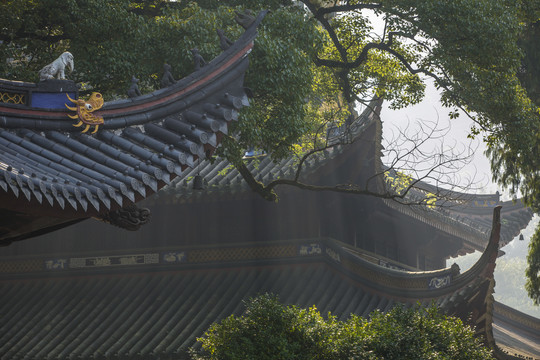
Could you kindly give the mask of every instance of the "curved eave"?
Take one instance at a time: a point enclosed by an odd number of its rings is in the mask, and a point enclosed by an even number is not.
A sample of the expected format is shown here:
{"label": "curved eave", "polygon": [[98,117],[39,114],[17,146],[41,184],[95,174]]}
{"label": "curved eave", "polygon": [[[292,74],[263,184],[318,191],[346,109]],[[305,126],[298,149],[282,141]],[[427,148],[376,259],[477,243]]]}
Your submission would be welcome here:
{"label": "curved eave", "polygon": [[243,86],[244,74],[248,66],[248,55],[252,48],[257,26],[264,16],[264,11],[234,44],[204,67],[167,88],[131,99],[105,103],[104,107],[96,114],[104,117],[104,123],[96,134],[80,134],[81,128],[74,127],[68,111],[26,108],[19,105],[0,105],[0,187],[10,198],[3,204],[12,203],[17,210],[26,200],[29,214],[38,216],[52,209],[63,217],[71,218],[97,216],[145,198],[206,157],[212,154],[231,121],[237,120],[239,110],[249,104]]}
{"label": "curved eave", "polygon": [[[173,115],[188,108],[194,104],[233,84],[243,77],[248,65],[247,56],[253,47],[253,38],[244,35],[236,43],[207,65],[196,72],[165,89],[161,89],[132,99],[106,102],[101,110],[94,112],[104,118],[103,129],[117,129],[159,121],[165,117]],[[77,132],[81,130],[73,127],[73,121],[66,116],[71,113],[67,110],[54,110],[25,108],[0,104],[0,127],[13,129],[24,128],[35,130],[51,130]],[[237,89],[236,94],[223,95],[221,102],[237,107],[245,105],[245,94]]]}
{"label": "curved eave", "polygon": [[[166,344],[168,350],[192,345],[196,338],[213,322],[231,314],[245,298],[259,292],[277,292],[283,296],[282,300],[305,306],[315,303],[321,309],[347,317],[353,312],[366,317],[374,309],[386,311],[399,302],[411,307],[419,301],[425,305],[434,300],[443,310],[456,310],[450,305],[457,305],[467,320],[469,312],[476,313],[475,324],[482,324],[483,335],[491,318],[485,300],[493,288],[484,283],[492,284],[492,269],[498,238],[496,220],[491,244],[475,267],[459,276],[451,269],[429,272],[406,272],[389,269],[373,264],[353,254],[342,243],[329,239],[312,239],[271,242],[260,244],[234,244],[164,249],[142,249],[119,253],[54,255],[47,258],[10,258],[0,262],[1,287],[9,296],[4,297],[7,325],[0,333],[4,345],[0,347],[0,354],[26,354],[30,350],[62,359],[77,354],[86,359],[93,351],[115,352],[107,336],[101,336],[104,321],[115,342],[125,349],[117,353],[139,352],[149,358],[158,358],[162,349],[158,344]],[[143,339],[138,334],[147,334],[144,326],[159,322],[144,320],[151,314],[167,324],[148,334],[155,336],[156,342]],[[55,313],[54,331],[26,317],[44,319],[51,313]],[[89,335],[78,341],[62,335],[70,330]],[[189,318],[189,325],[174,319],[172,315],[180,319]],[[142,303],[155,303],[156,306],[138,305]],[[138,338],[136,347],[130,340]],[[35,296],[44,291],[47,296]]]}
{"label": "curved eave", "polygon": [[[442,299],[474,284],[479,280],[492,278],[498,247],[500,223],[497,211],[496,214],[490,243],[481,257],[472,268],[460,275],[457,269],[449,268],[433,271],[410,271],[396,270],[378,265],[359,254],[358,249],[332,239],[326,238],[306,239],[270,242],[263,244],[254,244],[250,243],[221,245],[202,247],[193,246],[181,248],[189,261],[175,265],[192,267],[197,266],[210,267],[215,266],[244,266],[253,262],[261,264],[274,261],[279,257],[280,261],[291,262],[324,262],[353,279],[363,286],[386,296],[392,296],[396,299],[403,302],[415,302],[419,299]],[[81,256],[74,254],[65,254],[69,262],[69,258]],[[32,272],[40,271],[39,267],[33,269],[25,269]],[[3,266],[0,266],[0,273],[4,272]],[[159,268],[165,264],[156,264]],[[70,270],[77,271],[81,269],[75,268]],[[14,270],[13,266],[7,267]]]}
{"label": "curved eave", "polygon": [[387,294],[393,294],[400,297],[404,301],[408,300],[413,301],[420,298],[429,299],[438,299],[457,292],[474,284],[480,279],[487,279],[492,278],[495,261],[497,255],[500,235],[500,207],[495,209],[492,231],[489,243],[481,257],[472,268],[461,274],[450,268],[440,270],[423,272],[408,272],[389,269],[382,269],[378,266],[361,259],[348,260],[349,267],[353,266],[363,273],[369,272],[370,276],[366,276],[363,280],[366,284]]}
{"label": "curved eave", "polygon": [[[106,102],[101,110],[94,113],[102,116],[105,120],[104,128],[115,129],[157,121],[168,115],[174,114],[190,104],[199,101],[212,94],[213,90],[219,90],[226,83],[237,77],[242,76],[247,66],[247,57],[253,47],[253,42],[257,34],[257,27],[267,13],[262,11],[253,23],[240,37],[236,42],[205,66],[170,86],[135,98]],[[80,130],[72,127],[73,121],[66,117],[69,111],[65,110],[37,109],[24,106],[0,103],[0,128],[28,128],[38,130],[46,130],[50,129],[76,132]],[[0,80],[0,85],[5,87],[26,89],[35,87],[35,84],[15,81]],[[229,99],[224,101],[233,102],[238,100]],[[239,73],[233,73],[235,68]],[[232,72],[233,76],[226,77]]]}
{"label": "curved eave", "polygon": [[[161,94],[148,94],[154,97],[151,102],[142,101],[148,99],[146,95],[136,98],[125,107],[108,110],[106,102],[103,109],[94,113],[104,118],[104,123],[100,128],[114,130],[136,125],[142,125],[153,122],[159,121],[168,116],[172,116],[215,94],[225,88],[231,88],[231,92],[216,99],[221,104],[227,104],[233,108],[239,108],[246,105],[245,94],[240,90],[241,86],[234,88],[241,82],[248,65],[247,58],[243,57],[218,69],[218,72],[209,74],[213,77],[204,77],[195,83],[168,96],[156,96]],[[35,130],[53,130],[69,132],[78,132],[81,130],[73,127],[73,120],[68,118],[69,111],[52,112],[41,110],[2,108],[0,104],[0,127],[10,129],[25,128]],[[245,57],[249,53],[245,50],[253,48],[251,44],[243,49]],[[12,114],[9,110],[16,110]]]}

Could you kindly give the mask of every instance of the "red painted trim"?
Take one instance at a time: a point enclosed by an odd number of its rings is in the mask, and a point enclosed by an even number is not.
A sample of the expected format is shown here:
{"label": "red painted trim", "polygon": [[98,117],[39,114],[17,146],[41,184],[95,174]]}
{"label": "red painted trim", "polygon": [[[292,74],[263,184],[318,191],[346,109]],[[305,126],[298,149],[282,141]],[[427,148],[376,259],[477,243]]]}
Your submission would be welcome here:
{"label": "red painted trim", "polygon": [[213,72],[209,74],[205,77],[194,83],[182,89],[177,92],[162,98],[157,99],[152,101],[127,108],[123,108],[108,110],[103,110],[95,113],[104,116],[118,114],[125,114],[126,112],[130,112],[143,109],[145,108],[163,103],[181,96],[215,77],[225,71],[232,64],[247,53],[253,46],[253,42],[251,42],[231,59]]}
{"label": "red painted trim", "polygon": [[[124,107],[116,109],[97,111],[95,113],[103,116],[119,114],[125,114],[163,103],[179,97],[208,81],[222,73],[230,66],[240,58],[244,56],[247,52],[253,48],[253,42],[251,42],[238,53],[223,65],[205,77],[173,94],[142,104],[134,106]],[[61,120],[65,118],[67,122],[72,121],[66,116],[68,111],[61,112],[55,111],[48,111],[28,109],[20,109],[4,107],[0,105],[0,113],[8,113],[20,115],[41,116],[49,118],[57,118],[54,120]]]}
{"label": "red painted trim", "polygon": [[35,116],[42,116],[58,118],[64,118],[68,112],[66,108],[65,112],[35,110],[31,109],[22,109],[10,108],[4,107],[0,105],[0,113],[11,113],[19,115],[21,114]]}

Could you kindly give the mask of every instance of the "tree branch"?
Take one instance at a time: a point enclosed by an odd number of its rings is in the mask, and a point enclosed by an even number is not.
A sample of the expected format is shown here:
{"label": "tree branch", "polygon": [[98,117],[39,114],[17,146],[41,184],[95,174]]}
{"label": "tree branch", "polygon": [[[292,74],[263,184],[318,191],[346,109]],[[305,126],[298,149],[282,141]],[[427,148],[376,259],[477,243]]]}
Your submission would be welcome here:
{"label": "tree branch", "polygon": [[317,15],[319,9],[313,4],[309,1],[301,0],[308,8],[313,15],[321,24],[327,32],[331,39],[339,54],[342,61],[347,62],[347,53],[340,41],[336,33],[331,25],[324,15],[325,14]]}
{"label": "tree branch", "polygon": [[273,202],[277,201],[278,197],[271,187],[266,186],[262,183],[256,180],[253,175],[246,166],[242,160],[234,162],[234,165],[239,172],[242,176],[250,188],[255,192],[259,194],[265,199]]}
{"label": "tree branch", "polygon": [[[304,190],[324,192],[334,192],[359,195],[366,195],[397,202],[404,205],[438,207],[448,207],[449,201],[453,202],[458,201],[459,194],[452,190],[439,188],[443,185],[470,191],[471,181],[465,185],[457,185],[454,178],[450,179],[451,174],[456,174],[465,164],[469,163],[474,150],[470,146],[464,150],[453,151],[457,148],[455,144],[448,147],[444,146],[444,140],[449,128],[439,129],[438,121],[422,123],[418,131],[407,125],[407,133],[400,129],[398,136],[386,142],[394,146],[386,146],[385,157],[391,157],[389,166],[365,180],[364,184],[347,183],[330,186],[324,186],[306,183],[300,179],[304,163],[312,156],[335,147],[349,145],[360,139],[340,136],[327,141],[325,145],[308,151],[302,155],[296,167],[294,177],[288,179],[282,178],[271,181],[267,185],[255,180],[254,176],[243,162],[237,168],[252,190],[258,193],[268,200],[276,201],[277,197],[275,189],[280,186],[291,186]],[[433,140],[440,141],[440,149],[425,151],[426,142]],[[369,183],[378,178],[388,185],[381,189],[372,188]],[[397,181],[397,187],[388,183],[388,177]],[[405,180],[404,185],[399,183],[402,175]],[[436,185],[429,185],[426,181],[434,181]],[[450,149],[450,155],[445,154]],[[419,193],[413,194],[413,189]]]}

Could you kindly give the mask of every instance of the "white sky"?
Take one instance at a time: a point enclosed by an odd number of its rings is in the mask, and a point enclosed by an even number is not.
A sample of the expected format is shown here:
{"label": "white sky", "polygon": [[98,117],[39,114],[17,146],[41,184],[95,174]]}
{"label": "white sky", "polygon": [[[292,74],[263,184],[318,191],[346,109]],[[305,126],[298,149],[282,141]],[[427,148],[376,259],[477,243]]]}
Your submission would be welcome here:
{"label": "white sky", "polygon": [[[458,147],[463,147],[467,146],[471,143],[472,148],[475,149],[474,156],[470,163],[460,171],[463,179],[470,177],[474,178],[476,186],[473,192],[480,193],[494,193],[501,188],[491,181],[491,173],[489,159],[484,155],[485,147],[480,136],[472,141],[466,137],[470,132],[472,122],[466,115],[462,115],[457,119],[450,119],[448,115],[451,109],[443,107],[439,100],[440,98],[438,92],[431,83],[426,88],[426,94],[424,100],[419,104],[399,110],[392,110],[388,108],[388,104],[384,105],[381,114],[381,118],[383,122],[383,136],[386,138],[391,138],[393,132],[396,133],[396,127],[406,127],[408,123],[414,126],[418,126],[416,123],[426,120],[431,121],[438,120],[440,127],[450,127],[448,133],[445,137],[445,143],[448,144],[456,143]],[[437,143],[427,143],[427,151],[432,150]]]}
{"label": "white sky", "polygon": [[[418,121],[425,120],[434,120],[439,119],[439,126],[446,126],[450,125],[450,131],[444,141],[448,143],[457,142],[458,146],[467,146],[471,142],[467,137],[470,131],[472,121],[465,115],[461,115],[460,118],[450,120],[448,114],[451,109],[443,107],[439,101],[440,97],[438,92],[431,82],[428,83],[424,100],[420,104],[400,110],[390,110],[387,103],[383,108],[381,118],[383,122],[383,136],[391,138],[393,130],[395,133],[395,126],[402,127],[406,126],[408,122],[412,124]],[[499,188],[497,185],[492,183],[491,178],[490,164],[484,153],[485,147],[481,139],[475,139],[471,144],[476,150],[472,162],[461,171],[463,180],[469,177],[474,178],[476,185],[475,193],[495,193]],[[380,37],[383,32],[384,26],[384,19],[375,15],[373,11],[369,10],[364,10],[363,12],[370,20],[374,30],[372,34],[375,38]],[[511,198],[504,194],[500,191],[505,199]],[[432,142],[431,146],[436,146]]]}
{"label": "white sky", "polygon": [[[436,89],[430,85],[427,89],[425,99],[418,105],[399,110],[390,110],[387,105],[382,108],[381,117],[383,124],[383,136],[391,136],[392,129],[397,126],[406,126],[408,122],[413,123],[418,120],[432,120],[438,118],[441,126],[445,126],[450,122],[451,128],[448,134],[449,140],[466,143],[472,121],[464,115],[457,119],[449,119],[448,115],[449,109],[442,106],[439,101],[439,96]],[[473,141],[477,147],[473,161],[461,171],[468,173],[477,173],[476,179],[484,186],[476,192],[481,193],[494,193],[501,188],[491,181],[491,173],[489,161],[484,154],[485,146],[479,137]],[[539,221],[538,215],[533,220],[522,232],[525,241],[519,241],[517,237],[501,250],[506,251],[505,259],[525,259],[529,242]],[[520,284],[514,283],[515,297],[523,300],[518,309],[540,319],[540,307],[532,305],[532,301],[528,297],[524,288],[525,280],[524,275]],[[462,272],[472,266],[481,254],[477,252],[470,255],[446,261],[448,266],[455,262],[459,263]],[[495,282],[504,282],[507,276],[500,267],[495,267]],[[495,287],[495,300],[505,303],[505,299],[497,293],[497,287]],[[519,261],[521,272],[525,273],[525,261]],[[510,198],[502,192],[504,201]]]}

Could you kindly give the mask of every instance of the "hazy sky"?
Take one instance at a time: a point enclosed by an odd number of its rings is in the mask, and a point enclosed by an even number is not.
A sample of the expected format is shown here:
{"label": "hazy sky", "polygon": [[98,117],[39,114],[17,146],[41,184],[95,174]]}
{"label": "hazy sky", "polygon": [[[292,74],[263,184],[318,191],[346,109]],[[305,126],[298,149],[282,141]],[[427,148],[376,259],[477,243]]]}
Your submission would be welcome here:
{"label": "hazy sky", "polygon": [[[443,107],[439,102],[440,97],[438,92],[433,85],[431,81],[429,81],[424,100],[420,104],[400,110],[389,110],[387,104],[383,109],[382,116],[384,136],[389,135],[395,125],[406,125],[408,120],[411,124],[418,120],[434,120],[438,117],[440,126],[452,125],[448,134],[448,143],[455,141],[463,145],[468,145],[470,141],[466,136],[469,134],[472,121],[464,115],[457,119],[449,119],[448,114],[451,109]],[[473,176],[479,187],[475,192],[480,193],[494,193],[500,188],[491,182],[491,174],[489,162],[484,154],[485,147],[480,139],[476,139],[472,144],[476,149],[474,158],[470,164],[463,169],[462,173],[464,178],[468,175]],[[372,35],[376,38],[382,35],[384,27],[384,21],[381,17],[375,16],[374,12],[366,9],[363,13],[368,17],[373,27]]]}
{"label": "hazy sky", "polygon": [[[401,110],[390,110],[386,105],[381,113],[381,118],[383,122],[383,136],[391,136],[392,129],[396,126],[405,126],[408,122],[413,124],[418,120],[432,120],[438,117],[440,126],[446,126],[449,122],[451,126],[447,141],[456,141],[460,143],[468,143],[467,135],[473,122],[463,115],[458,119],[450,120],[448,116],[449,109],[442,107],[439,101],[439,96],[434,86],[429,86],[424,100],[421,104]],[[528,244],[540,219],[536,216],[522,233],[525,241],[520,241],[517,237],[502,249],[506,253],[505,257],[506,261],[514,261],[519,264],[520,271],[523,275],[522,279],[514,284],[514,299],[508,299],[508,305],[516,306],[515,298],[523,300],[518,309],[540,319],[540,307],[532,305],[532,301],[528,298],[524,288],[525,280],[524,274],[526,265],[524,260],[528,251]],[[464,168],[462,172],[477,173],[476,177],[483,186],[476,192],[480,193],[494,193],[501,188],[492,182],[489,162],[484,154],[485,146],[480,139],[475,139],[473,145],[477,147],[472,162]],[[456,262],[460,264],[461,270],[464,271],[474,264],[481,254],[477,252],[471,255],[447,261],[447,267]],[[495,268],[495,280],[501,284],[514,274],[506,274],[500,266]],[[503,294],[497,293],[497,287],[495,287],[495,297],[497,301],[506,302]],[[501,191],[504,200],[508,200],[510,196]]]}
{"label": "hazy sky", "polygon": [[[430,84],[427,88],[425,98],[420,104],[400,110],[392,110],[388,108],[388,104],[385,105],[381,114],[381,118],[383,122],[383,136],[390,139],[396,126],[403,127],[408,125],[417,126],[417,121],[428,120],[434,121],[438,119],[440,127],[450,126],[448,134],[445,137],[445,144],[455,144],[459,147],[463,147],[471,145],[475,150],[473,158],[469,165],[465,166],[461,172],[463,178],[469,176],[474,177],[476,184],[474,192],[479,193],[495,193],[499,188],[497,185],[492,183],[489,161],[484,154],[485,147],[480,137],[471,141],[467,136],[470,132],[472,121],[466,115],[462,115],[457,119],[449,119],[448,114],[451,109],[443,107],[440,103],[438,91]],[[437,145],[433,144],[427,146],[431,149]]]}

